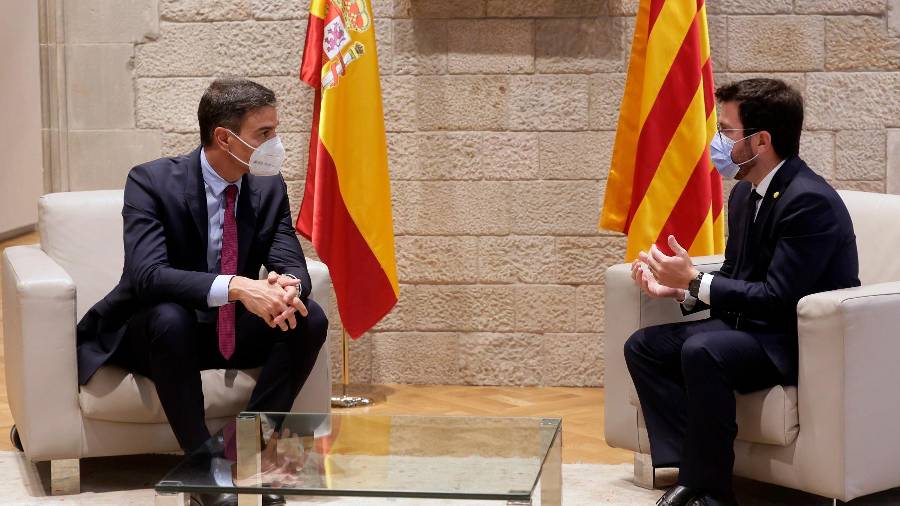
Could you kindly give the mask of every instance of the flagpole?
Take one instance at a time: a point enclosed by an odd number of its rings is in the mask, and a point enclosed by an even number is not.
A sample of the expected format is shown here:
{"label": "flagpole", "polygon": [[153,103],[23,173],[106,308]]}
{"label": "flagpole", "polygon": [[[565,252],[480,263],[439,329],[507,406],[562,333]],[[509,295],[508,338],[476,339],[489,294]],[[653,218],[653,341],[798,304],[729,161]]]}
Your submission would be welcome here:
{"label": "flagpole", "polygon": [[349,385],[349,342],[348,337],[346,331],[342,325],[342,343],[341,341],[342,349],[342,383],[345,388]]}
{"label": "flagpole", "polygon": [[342,383],[334,388],[335,392],[331,398],[331,406],[337,408],[348,408],[364,406],[368,406],[380,401],[385,401],[384,396],[379,394],[371,388],[367,388],[361,385],[350,385],[349,338],[345,328],[341,326],[342,372]]}

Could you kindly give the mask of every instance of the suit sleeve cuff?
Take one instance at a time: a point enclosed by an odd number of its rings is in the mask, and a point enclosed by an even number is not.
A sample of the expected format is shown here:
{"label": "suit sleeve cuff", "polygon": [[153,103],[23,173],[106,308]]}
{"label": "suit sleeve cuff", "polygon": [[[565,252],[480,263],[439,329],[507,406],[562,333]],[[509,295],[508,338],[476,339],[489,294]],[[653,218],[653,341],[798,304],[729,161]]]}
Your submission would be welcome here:
{"label": "suit sleeve cuff", "polygon": [[700,286],[698,292],[698,299],[708,305],[711,305],[710,301],[711,297],[711,286],[714,275],[706,273],[702,275]]}
{"label": "suit sleeve cuff", "polygon": [[228,303],[228,293],[230,281],[235,276],[231,275],[217,275],[210,288],[207,298],[208,307],[218,307]]}

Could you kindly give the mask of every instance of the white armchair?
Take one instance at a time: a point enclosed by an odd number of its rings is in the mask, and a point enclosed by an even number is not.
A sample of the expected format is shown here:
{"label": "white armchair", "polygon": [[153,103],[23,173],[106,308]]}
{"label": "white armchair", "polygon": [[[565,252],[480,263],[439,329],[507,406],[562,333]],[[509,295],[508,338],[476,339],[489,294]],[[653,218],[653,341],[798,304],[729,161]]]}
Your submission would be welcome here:
{"label": "white armchair", "polygon": [[[114,366],[103,366],[84,387],[78,387],[75,324],[90,307],[112,289],[120,277],[124,260],[122,230],[123,191],[95,191],[49,194],[39,200],[40,244],[7,248],[3,255],[3,314],[6,381],[10,407],[25,454],[32,461],[51,461],[51,478],[53,491],[76,492],[78,484],[78,458],[88,457],[180,451],[150,380]],[[247,404],[259,370],[209,370],[202,373],[207,420],[210,430],[215,432]],[[294,403],[294,412],[329,413],[331,392],[328,347],[325,343],[310,376]],[[326,266],[318,261],[307,261],[312,283],[312,295],[327,312],[331,281]]]}
{"label": "white armchair", "polygon": [[[843,501],[900,486],[900,467],[896,464],[900,449],[900,437],[896,429],[900,414],[900,256],[896,253],[900,246],[900,196],[840,191],[854,222],[860,260],[861,287],[814,294],[803,298],[798,305],[799,347],[799,379],[797,387],[780,387],[737,397],[738,436],[735,445],[735,474]],[[652,488],[654,473],[649,457],[649,442],[634,387],[625,365],[623,352],[625,340],[637,329],[656,324],[685,320],[675,302],[645,298],[630,280],[630,266],[622,264],[607,270],[605,432],[608,445],[635,451],[635,483]],[[717,270],[722,257],[695,258],[699,270]],[[693,320],[709,315],[691,315]]]}

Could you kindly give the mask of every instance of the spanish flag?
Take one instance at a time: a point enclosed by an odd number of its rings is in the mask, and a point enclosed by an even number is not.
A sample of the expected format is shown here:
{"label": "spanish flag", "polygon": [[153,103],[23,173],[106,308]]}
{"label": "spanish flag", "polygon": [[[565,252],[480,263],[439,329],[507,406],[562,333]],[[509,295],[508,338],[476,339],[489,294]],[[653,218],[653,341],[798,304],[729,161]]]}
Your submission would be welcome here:
{"label": "spanish flag", "polygon": [[373,20],[368,0],[312,0],[299,79],[316,89],[305,194],[296,224],[296,230],[311,241],[319,256],[329,267],[343,326],[352,338],[358,338],[388,313],[398,300],[399,292],[396,267],[386,141]]}
{"label": "spanish flag", "polygon": [[671,233],[693,255],[719,254],[724,250],[724,227],[722,182],[710,159],[709,146],[717,126],[711,59],[704,0],[641,0],[638,15],[603,208],[600,220],[600,228],[628,234],[626,260],[631,261],[654,243],[665,253],[673,254],[666,241]]}

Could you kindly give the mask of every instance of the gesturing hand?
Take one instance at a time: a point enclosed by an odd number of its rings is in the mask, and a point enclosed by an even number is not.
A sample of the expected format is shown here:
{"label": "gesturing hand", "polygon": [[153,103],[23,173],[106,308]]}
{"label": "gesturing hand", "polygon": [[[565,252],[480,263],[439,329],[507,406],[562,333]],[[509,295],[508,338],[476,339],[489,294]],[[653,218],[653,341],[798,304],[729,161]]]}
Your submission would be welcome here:
{"label": "gesturing hand", "polygon": [[649,267],[651,273],[657,282],[668,287],[679,288],[687,288],[690,281],[700,273],[694,267],[688,253],[671,234],[668,238],[668,243],[675,255],[668,256],[658,249],[655,244],[651,246],[649,254],[644,252],[639,252],[639,259]]}
{"label": "gesturing hand", "polygon": [[673,298],[680,301],[684,300],[684,290],[673,288],[660,284],[649,270],[645,268],[639,260],[635,260],[632,264],[632,278],[642,291],[652,298]]}

